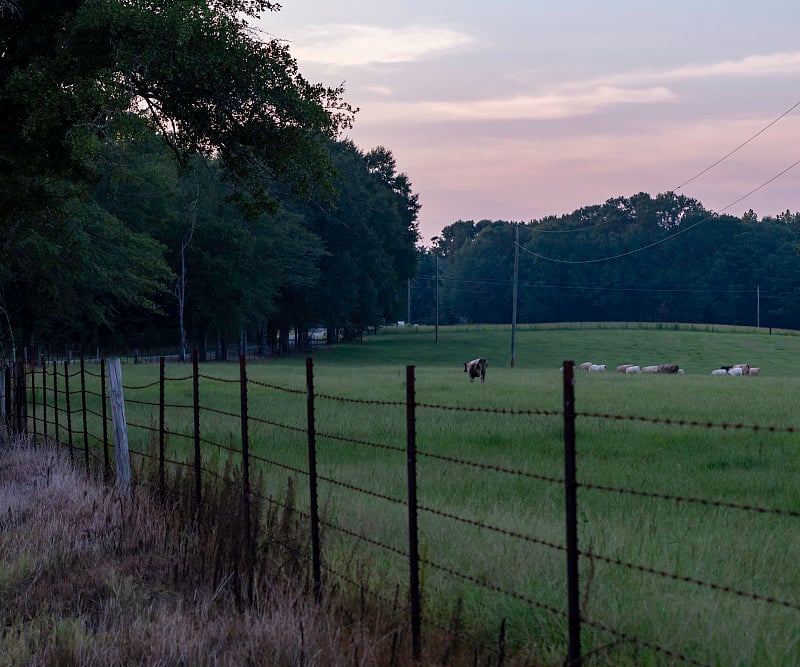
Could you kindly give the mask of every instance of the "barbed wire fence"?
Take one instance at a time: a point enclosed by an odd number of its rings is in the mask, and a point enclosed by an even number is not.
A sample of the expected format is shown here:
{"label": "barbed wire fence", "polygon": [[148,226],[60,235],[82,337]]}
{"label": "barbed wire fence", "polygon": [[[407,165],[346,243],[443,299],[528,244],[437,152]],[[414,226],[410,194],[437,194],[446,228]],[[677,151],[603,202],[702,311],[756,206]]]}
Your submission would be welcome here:
{"label": "barbed wire fence", "polygon": [[[527,410],[446,405],[417,401],[414,365],[406,368],[404,401],[363,399],[315,392],[313,359],[307,359],[305,388],[283,386],[248,378],[246,356],[239,357],[239,378],[225,378],[201,373],[197,352],[193,355],[190,374],[167,376],[164,356],[160,358],[158,380],[140,385],[123,385],[129,405],[155,409],[157,416],[149,424],[129,419],[126,426],[144,432],[157,446],[156,452],[130,447],[129,454],[156,465],[158,489],[164,491],[166,471],[172,466],[193,472],[194,511],[202,511],[204,480],[211,478],[231,483],[221,474],[216,456],[240,461],[240,513],[247,554],[254,553],[251,505],[255,498],[282,505],[251,482],[251,465],[270,466],[308,481],[308,511],[285,505],[307,524],[311,544],[309,565],[315,598],[321,599],[326,577],[343,582],[396,609],[399,597],[373,591],[324,559],[321,531],[331,531],[405,562],[409,579],[395,583],[396,590],[407,589],[407,614],[413,660],[423,656],[423,627],[435,628],[478,646],[502,664],[508,653],[505,618],[495,620],[501,624],[498,639],[493,645],[473,638],[465,628],[443,624],[441,617],[425,609],[420,573],[422,568],[537,610],[566,626],[564,664],[579,666],[586,657],[621,643],[652,652],[664,660],[694,665],[714,664],[718,660],[627,631],[617,623],[588,616],[580,598],[579,565],[590,570],[598,563],[792,612],[800,612],[800,602],[602,553],[592,548],[579,548],[578,490],[622,497],[797,520],[800,511],[586,482],[577,478],[576,423],[580,420],[625,421],[652,424],[660,428],[709,429],[771,433],[797,433],[796,427],[750,424],[732,424],[575,411],[574,362],[563,363],[563,406],[561,410]],[[71,462],[102,471],[107,480],[113,479],[112,453],[116,449],[108,430],[108,377],[106,360],[100,359],[98,372],[89,369],[82,357],[77,367],[68,360],[35,367],[21,363],[5,366],[0,374],[0,405],[6,430],[30,435],[33,445],[50,441],[66,447]],[[563,490],[565,543],[514,530],[419,501],[417,467],[427,461],[487,474],[534,480]],[[417,422],[421,411],[471,413],[504,417],[535,417],[563,420],[564,477],[444,455],[417,445]],[[547,550],[564,558],[566,587],[562,607],[455,567],[419,549],[419,516],[424,515]],[[318,472],[317,454],[326,441],[365,448],[391,456],[406,457],[406,494],[404,498]],[[407,544],[403,548],[337,522],[320,511],[318,490],[320,483],[396,507],[407,514]],[[317,430],[317,401],[354,405],[367,411],[386,408],[405,410],[406,446]],[[250,428],[254,426],[307,441],[306,465],[284,462],[252,450]],[[252,391],[284,393],[305,402],[305,422],[289,423],[251,413],[250,398]],[[201,380],[205,389],[213,385],[236,385],[239,390],[238,410],[213,407],[201,401]],[[220,442],[202,431],[202,415],[229,420],[231,426],[229,443]],[[166,442],[170,439],[184,440],[191,455],[183,459],[167,456]],[[586,650],[581,642],[588,628],[611,640]],[[169,387],[174,395],[191,393],[191,402],[167,401]],[[166,425],[170,423],[191,422],[186,432]],[[249,573],[248,594],[252,602],[253,572]],[[158,388],[158,401],[146,400]]]}

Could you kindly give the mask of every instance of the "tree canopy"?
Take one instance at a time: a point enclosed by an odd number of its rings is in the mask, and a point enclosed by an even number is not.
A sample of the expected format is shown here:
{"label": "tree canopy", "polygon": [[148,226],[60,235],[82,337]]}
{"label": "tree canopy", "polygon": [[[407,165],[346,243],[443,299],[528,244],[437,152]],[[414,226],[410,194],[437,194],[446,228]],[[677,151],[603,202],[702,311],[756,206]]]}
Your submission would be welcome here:
{"label": "tree canopy", "polygon": [[[652,196],[645,193],[611,199],[603,204],[585,207],[568,214],[521,223],[518,283],[518,318],[519,322],[568,321],[638,321],[720,323],[800,328],[800,263],[797,256],[800,243],[800,215],[787,212],[760,220],[751,211],[740,218],[707,211],[699,201],[670,192]],[[510,322],[513,276],[514,221],[458,221],[446,227],[428,254],[442,257],[440,284],[440,322]],[[412,311],[430,319],[430,288],[424,285],[430,272],[421,270]]]}
{"label": "tree canopy", "polygon": [[59,0],[3,0],[0,11],[0,303],[11,327],[28,343],[57,336],[87,343],[112,334],[128,340],[126,320],[150,335],[162,329],[164,316],[174,325],[176,300],[195,338],[275,319],[307,324],[321,317],[315,290],[324,265],[337,253],[349,255],[340,265],[364,266],[361,250],[343,245],[334,230],[347,227],[370,235],[389,268],[385,280],[372,271],[355,308],[336,307],[328,313],[341,321],[363,324],[385,312],[397,281],[413,275],[418,204],[405,174],[397,174],[390,150],[381,148],[368,157],[336,137],[353,122],[355,111],[343,98],[343,90],[310,83],[302,75],[285,42],[264,38],[249,27],[248,19],[279,7],[263,0]]}

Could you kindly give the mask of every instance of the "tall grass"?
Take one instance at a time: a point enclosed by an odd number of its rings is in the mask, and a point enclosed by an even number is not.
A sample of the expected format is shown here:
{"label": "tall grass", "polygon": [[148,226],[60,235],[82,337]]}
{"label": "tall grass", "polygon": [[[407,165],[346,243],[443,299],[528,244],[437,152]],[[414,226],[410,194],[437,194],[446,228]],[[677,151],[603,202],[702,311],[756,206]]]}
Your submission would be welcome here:
{"label": "tall grass", "polygon": [[[516,368],[511,371],[508,330],[500,328],[441,329],[438,345],[430,332],[399,331],[315,354],[316,393],[403,403],[406,364],[416,365],[417,401],[437,405],[558,412],[562,404],[560,364],[566,359],[604,363],[680,363],[684,376],[577,375],[577,411],[726,424],[751,424],[799,427],[793,400],[800,375],[800,337],[738,330],[587,328],[572,326],[518,330]],[[508,645],[526,661],[556,664],[565,654],[565,620],[565,584],[563,551],[547,544],[563,545],[563,485],[500,469],[559,479],[563,476],[562,420],[558,415],[515,415],[417,408],[420,521],[426,629],[447,626],[491,646],[504,620]],[[800,541],[797,518],[581,488],[579,498],[581,551],[581,580],[584,617],[705,663],[794,665],[800,639],[797,609],[722,591],[718,586],[800,604],[800,576],[794,562]],[[800,512],[796,470],[800,458],[796,433],[667,425],[587,416],[577,421],[579,483]],[[405,423],[404,406],[363,405],[317,397],[318,456],[320,492],[325,522],[323,549],[328,579],[367,583],[370,590],[390,600],[407,585],[405,457]],[[308,505],[306,470],[305,396],[250,384],[250,415],[273,423],[251,423],[251,446],[264,480],[264,495],[277,496],[292,477],[300,507]],[[671,656],[585,624],[583,646],[597,664],[669,664]],[[250,379],[302,391],[306,379],[301,358],[249,364]],[[238,448],[238,419],[204,411],[200,429],[208,440]],[[238,386],[203,380],[200,403],[217,411],[238,412]],[[759,378],[710,377],[711,368],[744,361],[763,368]],[[478,356],[490,359],[487,384],[469,383],[460,362]],[[155,366],[125,366],[126,385],[145,385],[157,377]],[[170,431],[191,434],[191,411],[170,409],[167,420]],[[170,382],[167,403],[191,404],[191,384]],[[130,420],[147,426],[154,421],[156,409],[129,403]],[[229,381],[239,375],[236,365],[205,365],[203,372]],[[190,441],[172,436],[168,447],[171,458],[189,458]],[[148,452],[149,432],[134,428],[131,446]],[[126,391],[126,397],[154,399],[154,390]],[[490,530],[441,515],[453,515],[501,530]],[[169,367],[172,377],[184,375],[186,367]],[[368,496],[336,482],[370,491]]]}

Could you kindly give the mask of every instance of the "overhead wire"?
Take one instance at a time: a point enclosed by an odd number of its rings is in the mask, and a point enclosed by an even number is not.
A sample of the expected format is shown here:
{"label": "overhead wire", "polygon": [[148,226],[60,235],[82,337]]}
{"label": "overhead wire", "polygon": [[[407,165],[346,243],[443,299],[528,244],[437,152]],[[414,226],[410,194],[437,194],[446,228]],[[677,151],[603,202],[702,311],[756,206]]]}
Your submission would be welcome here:
{"label": "overhead wire", "polygon": [[[640,247],[614,255],[591,259],[579,260],[569,260],[550,257],[530,250],[520,244],[520,249],[527,253],[546,261],[555,263],[575,265],[605,262],[639,253],[668,241],[716,217],[718,213],[711,213],[695,223],[694,223],[658,240]],[[749,192],[722,208],[719,212],[724,212],[765,187],[799,165],[799,159]]]}
{"label": "overhead wire", "polygon": [[[720,158],[675,187],[672,191],[677,191],[705,174],[736,153],[800,106],[800,100],[797,101],[762,128]],[[797,166],[797,162],[719,211],[724,211],[742,201],[778,178],[788,171]],[[577,228],[558,230],[546,230],[532,227],[529,229],[535,233],[571,233],[596,228],[607,222],[603,221],[596,224]],[[589,261],[599,262],[608,259],[616,259],[649,248],[656,244],[648,245],[636,250],[618,255]],[[669,240],[679,234],[665,237],[664,241]],[[550,259],[550,261],[560,261],[539,255],[543,259]],[[684,230],[688,231],[691,227]]]}

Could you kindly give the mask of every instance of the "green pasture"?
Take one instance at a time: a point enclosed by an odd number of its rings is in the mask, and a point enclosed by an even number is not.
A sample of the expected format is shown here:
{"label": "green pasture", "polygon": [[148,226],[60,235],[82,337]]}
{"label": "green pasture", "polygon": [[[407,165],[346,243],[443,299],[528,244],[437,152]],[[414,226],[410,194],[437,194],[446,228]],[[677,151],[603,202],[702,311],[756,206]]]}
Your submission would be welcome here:
{"label": "green pasture", "polygon": [[[401,403],[405,400],[405,365],[414,364],[418,403],[485,410],[457,411],[434,407],[417,407],[418,493],[425,623],[454,628],[489,645],[496,641],[504,618],[508,645],[534,662],[560,664],[566,650],[566,592],[564,551],[564,527],[562,418],[556,414],[497,414],[488,409],[557,413],[562,404],[561,361],[606,363],[612,371],[599,375],[576,371],[576,411],[705,422],[800,428],[795,403],[800,387],[800,337],[791,333],[689,326],[640,327],[575,325],[518,327],[515,369],[511,370],[509,327],[440,327],[438,345],[432,329],[403,328],[366,337],[363,341],[314,352],[318,456],[325,570],[360,582],[389,601],[406,592],[409,565],[396,551],[407,552],[405,406],[349,402],[321,396]],[[584,652],[590,665],[674,664],[679,654],[708,665],[794,665],[800,652],[800,517],[583,488],[579,490],[579,546],[584,553],[580,563]],[[800,438],[797,433],[699,426],[694,427],[584,416],[577,418],[578,480],[583,484],[800,512]],[[253,467],[264,475],[264,494],[281,499],[291,478],[301,509],[308,505],[306,429],[305,359],[248,361],[250,432]],[[239,450],[239,420],[219,412],[239,413],[239,384],[219,381],[238,379],[238,363],[210,363],[201,365],[201,436],[222,447]],[[157,424],[157,408],[132,401],[157,402],[158,365],[124,365],[123,372],[132,450],[153,453],[156,440],[146,427]],[[189,365],[167,365],[167,404],[191,406],[192,386]],[[612,372],[620,363],[679,363],[685,375],[625,375]],[[761,368],[761,377],[711,377],[712,368],[744,361]],[[192,410],[169,406],[166,419],[170,432],[192,434]],[[490,360],[486,384],[468,382],[461,362],[481,355]],[[172,435],[166,456],[179,460],[191,459],[191,440]],[[231,453],[205,443],[203,453],[207,466],[219,466]],[[99,420],[91,417],[89,432],[100,435]],[[99,411],[97,397],[90,395],[90,409]],[[97,379],[91,376],[88,389],[97,392]],[[73,428],[80,430],[80,415],[73,415]],[[341,484],[373,492],[370,496]]]}

